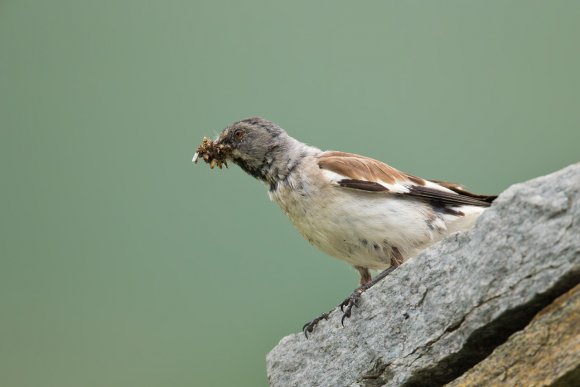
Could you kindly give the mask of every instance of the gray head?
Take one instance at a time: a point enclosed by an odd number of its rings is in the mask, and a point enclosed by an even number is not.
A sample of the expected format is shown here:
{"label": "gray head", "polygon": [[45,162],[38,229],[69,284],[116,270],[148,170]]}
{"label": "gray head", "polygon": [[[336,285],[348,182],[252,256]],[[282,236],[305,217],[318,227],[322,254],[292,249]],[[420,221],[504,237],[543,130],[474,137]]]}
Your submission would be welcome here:
{"label": "gray head", "polygon": [[285,131],[276,124],[260,117],[252,117],[234,123],[225,128],[220,134],[215,143],[226,145],[231,149],[228,158],[238,165],[247,173],[259,179],[272,184],[277,180],[284,177],[289,173],[288,169],[301,155],[300,149],[308,147],[287,135]]}

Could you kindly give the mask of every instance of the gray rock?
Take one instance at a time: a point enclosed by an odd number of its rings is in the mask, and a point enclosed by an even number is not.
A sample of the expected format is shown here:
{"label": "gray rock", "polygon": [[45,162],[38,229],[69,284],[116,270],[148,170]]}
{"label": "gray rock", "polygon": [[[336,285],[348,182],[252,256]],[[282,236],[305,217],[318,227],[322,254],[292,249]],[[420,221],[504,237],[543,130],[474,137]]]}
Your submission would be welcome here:
{"label": "gray rock", "polygon": [[341,312],[337,310],[317,327],[308,340],[300,332],[286,337],[267,355],[267,371],[270,384],[274,386],[358,386],[441,385],[453,380],[487,356],[513,333],[524,328],[537,312],[580,282],[580,162],[550,175],[512,186],[500,195],[491,208],[482,215],[473,230],[453,235],[405,263],[383,281],[364,294],[359,308],[355,309],[343,328],[340,323]]}

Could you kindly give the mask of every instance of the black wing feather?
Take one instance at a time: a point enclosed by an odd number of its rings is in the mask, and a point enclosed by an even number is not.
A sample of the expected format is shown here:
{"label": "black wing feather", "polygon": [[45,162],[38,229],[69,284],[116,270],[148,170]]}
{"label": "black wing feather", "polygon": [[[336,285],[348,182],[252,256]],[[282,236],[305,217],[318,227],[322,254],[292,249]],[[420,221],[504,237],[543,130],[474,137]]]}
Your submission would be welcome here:
{"label": "black wing feather", "polygon": [[348,179],[343,179],[337,183],[342,187],[357,189],[366,191],[377,192],[382,192],[389,191],[388,188],[378,183],[374,182],[367,181],[361,180]]}
{"label": "black wing feather", "polygon": [[466,191],[455,191],[456,194],[432,188],[421,186],[408,186],[409,192],[410,193],[402,194],[424,199],[447,205],[470,205],[484,207],[488,207],[492,204],[490,202],[478,199],[470,195],[462,194]]}
{"label": "black wing feather", "polygon": [[[407,197],[412,197],[430,202],[441,207],[452,206],[470,205],[484,207],[489,207],[496,196],[477,195],[460,189],[453,190],[455,193],[443,191],[442,190],[416,185],[409,185],[409,193],[394,193],[394,194]],[[337,183],[342,187],[356,189],[371,192],[389,192],[388,188],[378,183],[368,181],[352,179],[343,179]]]}

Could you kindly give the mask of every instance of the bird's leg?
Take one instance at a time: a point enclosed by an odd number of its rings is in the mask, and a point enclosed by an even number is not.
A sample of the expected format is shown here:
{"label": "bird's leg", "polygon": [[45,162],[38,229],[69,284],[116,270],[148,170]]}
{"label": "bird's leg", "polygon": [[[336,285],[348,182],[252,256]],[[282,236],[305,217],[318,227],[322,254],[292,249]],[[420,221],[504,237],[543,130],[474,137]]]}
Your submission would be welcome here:
{"label": "bird's leg", "polygon": [[359,272],[360,276],[360,285],[362,286],[370,282],[371,282],[372,278],[368,268],[363,267],[359,266],[354,266],[355,269]]}
{"label": "bird's leg", "polygon": [[[347,298],[339,305],[343,314],[341,321],[341,323],[344,327],[344,320],[350,317],[353,306],[356,306],[362,294],[367,290],[383,279],[403,263],[403,258],[399,251],[396,247],[393,247],[390,262],[391,266],[380,273],[371,280],[363,284],[363,273],[357,266],[357,268],[361,274],[361,286],[358,288]],[[370,276],[367,269],[366,274]]]}

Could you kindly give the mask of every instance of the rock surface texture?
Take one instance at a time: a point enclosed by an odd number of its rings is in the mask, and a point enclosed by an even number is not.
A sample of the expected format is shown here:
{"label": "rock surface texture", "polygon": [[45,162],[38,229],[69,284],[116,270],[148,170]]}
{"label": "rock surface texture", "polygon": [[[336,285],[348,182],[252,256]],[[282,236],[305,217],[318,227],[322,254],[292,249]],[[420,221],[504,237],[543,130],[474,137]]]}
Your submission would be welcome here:
{"label": "rock surface texture", "polygon": [[[475,227],[467,232],[453,235],[405,263],[385,279],[363,295],[361,302],[343,328],[340,324],[340,311],[335,310],[327,321],[322,321],[307,341],[301,333],[285,337],[267,356],[267,371],[270,384],[274,386],[436,386],[452,383],[456,385],[566,385],[577,377],[580,367],[578,291],[571,291],[580,281],[580,162],[553,174],[509,187],[479,219]],[[530,368],[552,368],[553,372],[531,374]],[[526,373],[531,379],[518,380],[518,372],[523,378]]]}
{"label": "rock surface texture", "polygon": [[489,385],[526,386],[545,386],[558,384],[564,386],[580,386],[580,284],[573,289],[559,298],[539,313],[524,330],[516,333],[505,343],[495,349],[493,353],[483,361],[447,386],[451,387],[463,387]]}

